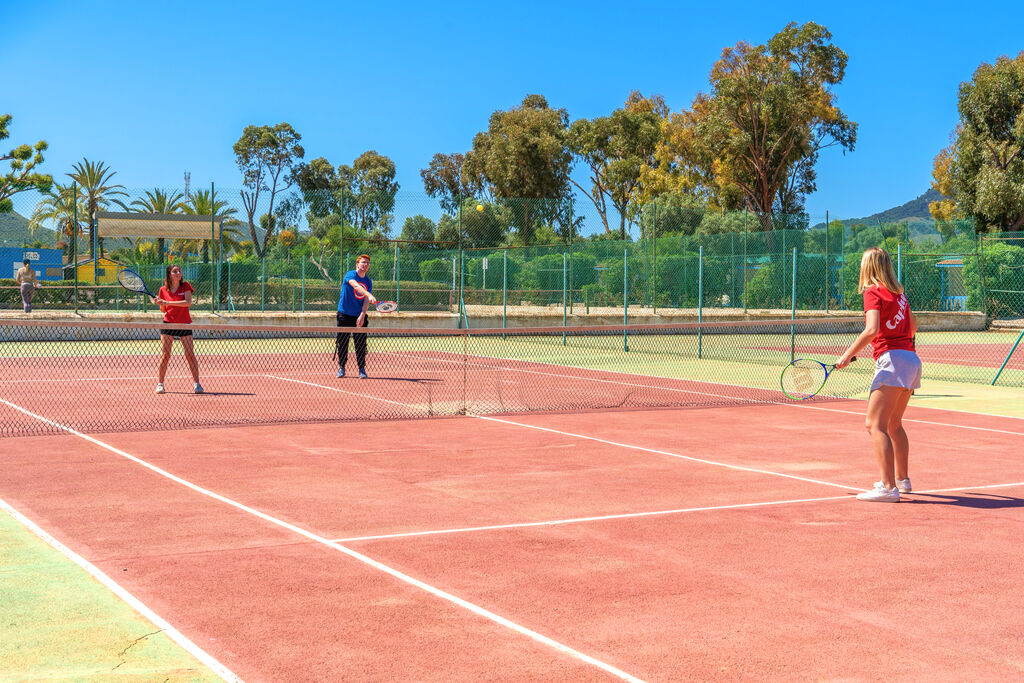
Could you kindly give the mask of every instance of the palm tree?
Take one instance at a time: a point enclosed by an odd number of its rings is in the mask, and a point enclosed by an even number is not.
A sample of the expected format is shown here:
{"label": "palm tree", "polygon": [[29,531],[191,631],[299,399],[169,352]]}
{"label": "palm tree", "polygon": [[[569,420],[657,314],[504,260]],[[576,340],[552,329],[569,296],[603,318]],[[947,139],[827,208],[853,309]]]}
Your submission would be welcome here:
{"label": "palm tree", "polygon": [[[198,190],[190,193],[183,210],[185,214],[208,216],[214,215],[225,218],[229,218],[237,213],[237,208],[228,207],[228,203],[217,198],[215,188],[210,191]],[[209,262],[209,254],[207,241],[200,239],[176,240],[174,247],[179,252],[194,251],[201,248],[203,263]],[[222,239],[225,245],[232,249],[237,248],[240,242],[241,232],[235,225],[241,225],[236,221],[227,220],[220,225],[223,232]],[[219,247],[215,243],[214,250]]]}
{"label": "palm tree", "polygon": [[80,219],[84,219],[87,215],[86,204],[82,195],[77,193],[71,185],[63,186],[55,182],[49,189],[42,193],[42,197],[31,216],[28,227],[31,235],[45,222],[52,222],[64,242],[65,253],[69,255],[73,249],[70,245],[79,235],[84,234],[84,225],[82,220],[75,223],[76,212]]}
{"label": "palm tree", "polygon": [[[116,173],[111,170],[102,162],[92,163],[85,157],[82,162],[73,165],[74,172],[66,174],[80,186],[80,192],[84,197],[90,229],[90,235],[94,234],[97,223],[97,213],[112,203],[126,210],[125,204],[115,197],[128,195],[121,184],[108,184]],[[101,256],[103,252],[102,239],[90,240],[90,253],[95,258],[93,243],[98,246]]]}
{"label": "palm tree", "polygon": [[[167,191],[156,188],[152,191],[145,191],[145,197],[132,201],[130,206],[140,212],[147,213],[170,214],[183,212],[186,207],[183,193],[175,190]],[[165,243],[164,238],[157,238],[157,245],[158,254],[162,263],[165,250]]]}

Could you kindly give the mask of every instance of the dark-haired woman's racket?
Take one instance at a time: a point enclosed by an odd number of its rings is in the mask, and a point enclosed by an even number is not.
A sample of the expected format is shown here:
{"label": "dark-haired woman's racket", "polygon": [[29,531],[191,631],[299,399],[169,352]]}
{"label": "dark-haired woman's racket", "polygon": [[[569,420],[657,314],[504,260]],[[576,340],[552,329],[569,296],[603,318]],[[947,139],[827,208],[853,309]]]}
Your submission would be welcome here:
{"label": "dark-haired woman's racket", "polygon": [[[787,397],[797,400],[806,400],[816,395],[820,392],[829,376],[836,368],[835,364],[827,365],[815,360],[807,359],[796,359],[786,366],[781,375],[780,382],[782,390]],[[851,362],[856,360],[855,356]]]}
{"label": "dark-haired woman's racket", "polygon": [[377,312],[384,313],[388,313],[397,311],[398,307],[397,303],[393,301],[378,301],[375,308]]}
{"label": "dark-haired woman's racket", "polygon": [[[157,296],[149,291],[142,277],[134,271],[129,269],[123,269],[118,274],[118,283],[127,290],[133,292],[147,295],[154,300]],[[164,306],[160,305],[161,313],[166,310]]]}
{"label": "dark-haired woman's racket", "polygon": [[148,295],[151,299],[157,296],[149,291],[142,277],[134,271],[129,269],[122,269],[118,274],[118,281],[120,285],[129,291]]}

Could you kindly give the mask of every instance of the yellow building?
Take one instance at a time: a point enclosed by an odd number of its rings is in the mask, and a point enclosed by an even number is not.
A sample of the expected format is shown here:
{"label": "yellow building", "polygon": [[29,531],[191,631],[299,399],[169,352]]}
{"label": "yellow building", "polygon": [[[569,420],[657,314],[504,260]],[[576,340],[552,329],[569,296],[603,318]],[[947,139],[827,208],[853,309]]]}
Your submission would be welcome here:
{"label": "yellow building", "polygon": [[98,260],[98,268],[94,259],[81,261],[75,266],[70,265],[65,266],[65,279],[73,279],[72,268],[77,269],[77,278],[79,282],[83,282],[103,284],[116,284],[118,272],[124,265],[101,256]]}

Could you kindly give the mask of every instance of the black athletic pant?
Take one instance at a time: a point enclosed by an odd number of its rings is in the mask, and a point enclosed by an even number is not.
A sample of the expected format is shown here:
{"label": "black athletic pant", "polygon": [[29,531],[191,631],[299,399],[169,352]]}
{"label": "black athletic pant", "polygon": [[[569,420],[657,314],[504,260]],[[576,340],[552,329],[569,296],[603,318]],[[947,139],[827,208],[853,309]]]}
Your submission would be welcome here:
{"label": "black athletic pant", "polygon": [[[364,369],[366,365],[367,342],[365,333],[351,333],[353,340],[359,369]],[[340,368],[344,368],[347,362],[350,332],[342,332],[337,334],[336,345],[336,352]],[[337,327],[356,327],[358,316],[350,316],[338,311],[337,316]],[[368,326],[369,316],[367,315],[364,321],[364,327]]]}

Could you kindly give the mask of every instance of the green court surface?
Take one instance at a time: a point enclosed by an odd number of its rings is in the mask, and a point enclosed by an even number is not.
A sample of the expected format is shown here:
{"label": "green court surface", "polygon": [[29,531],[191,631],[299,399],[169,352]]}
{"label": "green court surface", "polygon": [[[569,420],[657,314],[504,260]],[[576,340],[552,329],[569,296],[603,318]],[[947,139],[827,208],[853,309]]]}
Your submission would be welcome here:
{"label": "green court surface", "polygon": [[155,625],[139,614],[79,566],[43,541],[4,511],[0,509],[0,595],[3,601],[0,616],[0,681],[72,680],[77,681],[167,681],[174,682],[217,681],[221,679],[175,643]]}

